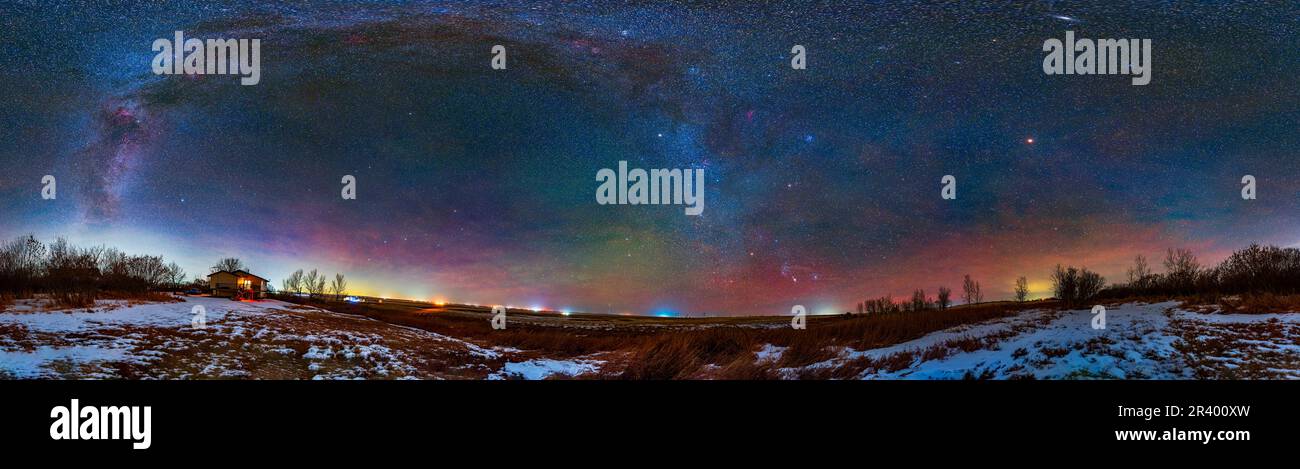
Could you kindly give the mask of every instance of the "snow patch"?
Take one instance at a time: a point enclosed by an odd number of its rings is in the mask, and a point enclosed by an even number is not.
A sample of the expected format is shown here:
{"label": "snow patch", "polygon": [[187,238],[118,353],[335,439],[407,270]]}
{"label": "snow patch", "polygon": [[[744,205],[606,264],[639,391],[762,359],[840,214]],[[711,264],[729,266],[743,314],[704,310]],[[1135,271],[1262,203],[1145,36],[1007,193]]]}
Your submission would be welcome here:
{"label": "snow patch", "polygon": [[490,376],[489,379],[504,379],[516,376],[520,376],[528,380],[541,380],[555,374],[574,376],[585,373],[596,372],[604,362],[596,360],[559,360],[542,358],[522,362],[507,362],[500,371]]}

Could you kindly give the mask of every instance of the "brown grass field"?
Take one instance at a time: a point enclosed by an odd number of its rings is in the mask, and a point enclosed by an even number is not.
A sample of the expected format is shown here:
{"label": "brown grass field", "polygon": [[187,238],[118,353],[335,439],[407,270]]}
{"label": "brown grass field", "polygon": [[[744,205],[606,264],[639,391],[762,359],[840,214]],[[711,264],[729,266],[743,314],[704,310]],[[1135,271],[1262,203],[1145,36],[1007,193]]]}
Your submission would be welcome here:
{"label": "brown grass field", "polygon": [[[836,347],[877,348],[914,340],[934,331],[1010,316],[1024,310],[1056,307],[1056,301],[996,302],[934,310],[865,315],[808,316],[806,331],[790,328],[790,316],[768,316],[700,318],[667,318],[594,314],[561,315],[557,312],[508,309],[506,330],[492,330],[490,307],[451,304],[440,306],[424,302],[388,299],[355,304],[346,302],[294,299],[303,303],[341,313],[352,314],[499,347],[525,350],[551,359],[598,355],[609,363],[598,373],[584,374],[583,378],[660,379],[778,379],[776,369],[802,367],[834,358]],[[912,356],[896,356],[883,361],[860,361],[848,367],[825,368],[801,378],[844,378],[868,368],[895,368],[911,362]],[[767,344],[786,348],[777,361],[757,363],[755,352]]]}
{"label": "brown grass field", "polygon": [[[808,316],[806,330],[792,329],[790,316],[667,318],[509,309],[505,330],[492,329],[490,307],[369,298],[362,303],[292,297],[277,300],[239,301],[203,296],[157,296],[108,295],[85,307],[69,307],[57,298],[0,299],[0,378],[96,379],[731,379],[1300,379],[1300,319],[1295,296],[1125,299],[1104,303],[1111,315],[1111,329],[1093,330],[1088,308],[1066,308],[1054,300],[985,303],[933,310],[855,315]],[[206,328],[191,327],[190,309],[204,305],[211,316]]]}

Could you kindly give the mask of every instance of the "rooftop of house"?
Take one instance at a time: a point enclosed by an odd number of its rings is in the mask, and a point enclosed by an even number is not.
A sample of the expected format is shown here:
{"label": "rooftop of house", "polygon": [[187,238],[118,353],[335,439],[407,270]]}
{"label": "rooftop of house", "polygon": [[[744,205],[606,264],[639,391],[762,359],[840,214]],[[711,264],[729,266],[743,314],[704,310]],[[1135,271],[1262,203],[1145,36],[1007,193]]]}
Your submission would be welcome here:
{"label": "rooftop of house", "polygon": [[243,270],[229,271],[221,270],[208,274],[208,278],[221,273],[228,273],[236,276],[237,277],[250,277],[258,279],[264,282],[270,282],[266,279]]}

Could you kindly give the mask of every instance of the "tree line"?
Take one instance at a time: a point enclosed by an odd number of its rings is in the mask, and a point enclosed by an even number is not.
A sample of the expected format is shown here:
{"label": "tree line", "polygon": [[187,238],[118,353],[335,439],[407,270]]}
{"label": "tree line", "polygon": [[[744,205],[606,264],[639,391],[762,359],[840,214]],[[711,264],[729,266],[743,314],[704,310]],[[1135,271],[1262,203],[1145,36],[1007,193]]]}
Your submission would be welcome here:
{"label": "tree line", "polygon": [[126,254],[115,248],[101,246],[85,247],[75,246],[61,236],[48,243],[43,243],[31,234],[0,243],[0,293],[19,298],[28,298],[37,293],[48,293],[58,301],[80,305],[95,299],[97,292],[108,291],[139,294],[161,289],[176,288],[185,283],[185,271],[174,262],[165,262],[162,256]]}
{"label": "tree line", "polygon": [[1109,298],[1156,295],[1163,296],[1198,295],[1229,295],[1253,293],[1291,294],[1300,293],[1300,249],[1256,244],[1252,244],[1245,248],[1237,250],[1217,265],[1206,266],[1188,249],[1168,249],[1161,263],[1165,271],[1161,273],[1155,273],[1144,256],[1136,256],[1132,267],[1127,270],[1127,282],[1108,287],[1102,296]]}
{"label": "tree line", "polygon": [[[932,299],[924,289],[915,289],[909,299],[896,302],[892,296],[884,296],[867,300],[857,303],[857,314],[873,314],[931,310],[945,310],[953,305],[952,290],[944,285],[937,288],[937,295]],[[974,304],[983,303],[985,299],[980,282],[973,280],[969,274],[964,275],[961,298],[964,304]],[[1025,301],[1028,295],[1027,280],[1021,276],[1017,281],[1016,297],[1018,301]]]}
{"label": "tree line", "polygon": [[305,273],[303,269],[298,269],[282,281],[281,291],[285,293],[291,293],[299,296],[305,294],[312,298],[318,298],[323,297],[327,294],[332,295],[336,300],[344,297],[347,293],[347,281],[344,274],[336,273],[331,281],[325,274],[320,273],[315,269]]}

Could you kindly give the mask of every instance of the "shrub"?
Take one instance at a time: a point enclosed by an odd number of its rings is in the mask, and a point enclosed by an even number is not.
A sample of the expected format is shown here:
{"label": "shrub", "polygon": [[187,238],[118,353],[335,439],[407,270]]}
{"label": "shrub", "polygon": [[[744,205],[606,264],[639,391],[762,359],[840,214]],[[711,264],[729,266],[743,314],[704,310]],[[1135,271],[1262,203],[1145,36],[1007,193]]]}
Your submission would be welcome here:
{"label": "shrub", "polygon": [[1085,268],[1079,269],[1072,266],[1064,267],[1058,264],[1052,274],[1053,286],[1056,297],[1062,301],[1067,307],[1073,307],[1097,297],[1104,287],[1104,277]]}

